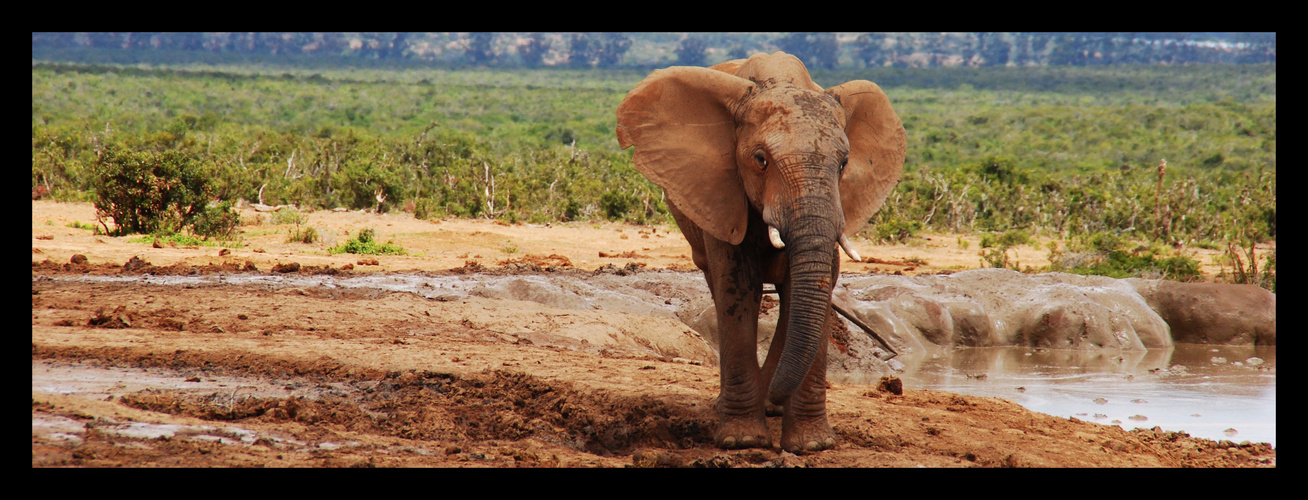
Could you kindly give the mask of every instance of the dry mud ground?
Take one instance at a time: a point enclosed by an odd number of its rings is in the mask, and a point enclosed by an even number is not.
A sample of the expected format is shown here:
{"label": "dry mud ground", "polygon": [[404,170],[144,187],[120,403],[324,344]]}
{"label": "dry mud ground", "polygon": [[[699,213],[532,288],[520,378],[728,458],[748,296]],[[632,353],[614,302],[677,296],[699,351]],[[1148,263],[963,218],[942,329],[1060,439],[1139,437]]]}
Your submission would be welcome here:
{"label": "dry mud ground", "polygon": [[[716,366],[553,334],[580,325],[630,323],[620,314],[557,309],[535,303],[468,297],[444,302],[402,292],[212,283],[170,287],[144,283],[141,272],[122,269],[134,255],[153,265],[152,274],[210,274],[269,273],[276,264],[301,263],[298,273],[463,272],[479,269],[489,273],[592,272],[598,268],[637,270],[691,270],[687,244],[674,229],[609,224],[503,225],[480,221],[418,221],[405,214],[311,212],[308,222],[328,241],[318,244],[284,243],[289,227],[264,223],[244,227],[244,246],[220,256],[218,247],[154,247],[67,226],[71,222],[94,223],[91,205],[33,201],[32,356],[32,466],[290,466],[593,467],[660,466],[715,467],[1182,467],[1276,467],[1276,451],[1266,444],[1204,440],[1181,433],[1121,428],[1030,412],[1009,401],[904,387],[899,396],[870,386],[833,383],[828,395],[830,419],[839,439],[835,450],[797,456],[774,449],[723,451],[712,446],[718,378]],[[844,272],[934,272],[978,266],[976,239],[965,251],[956,235],[936,235],[914,246],[877,247],[856,241],[861,253],[890,263],[844,263]],[[377,266],[350,254],[330,256],[325,249],[368,227],[407,249],[410,256],[377,256]],[[1021,263],[1039,267],[1042,250],[1019,254]],[[119,281],[72,280],[86,274],[130,277]],[[68,264],[75,253],[88,257],[86,264]],[[774,441],[779,440],[779,417],[774,417]]]}

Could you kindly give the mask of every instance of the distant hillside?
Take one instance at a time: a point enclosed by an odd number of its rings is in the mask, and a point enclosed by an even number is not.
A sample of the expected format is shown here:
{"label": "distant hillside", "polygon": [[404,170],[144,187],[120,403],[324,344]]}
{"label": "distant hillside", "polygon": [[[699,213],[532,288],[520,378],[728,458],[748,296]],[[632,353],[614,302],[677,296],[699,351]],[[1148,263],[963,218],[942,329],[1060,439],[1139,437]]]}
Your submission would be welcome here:
{"label": "distant hillside", "polygon": [[1274,63],[1276,59],[1276,33],[1007,32],[895,33],[623,33],[593,33],[501,32],[497,33],[293,32],[50,32],[32,34],[33,61],[148,64],[271,62],[310,65],[418,65],[503,67],[644,68],[672,65],[709,65],[755,53],[782,50],[798,55],[812,68],[996,66],[1131,65],[1139,64]]}

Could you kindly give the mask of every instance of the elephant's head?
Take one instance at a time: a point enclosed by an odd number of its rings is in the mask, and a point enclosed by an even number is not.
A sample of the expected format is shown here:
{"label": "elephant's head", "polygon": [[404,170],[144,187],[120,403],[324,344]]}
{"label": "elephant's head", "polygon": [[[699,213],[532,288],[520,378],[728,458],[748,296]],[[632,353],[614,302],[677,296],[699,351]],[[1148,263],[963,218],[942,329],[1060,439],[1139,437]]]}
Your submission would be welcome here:
{"label": "elephant's head", "polygon": [[623,148],[635,145],[634,167],[665,190],[667,198],[708,235],[737,246],[745,238],[751,208],[763,216],[772,245],[787,251],[792,300],[786,345],[770,390],[770,400],[781,402],[798,386],[814,360],[838,267],[837,242],[850,251],[846,238],[859,230],[879,207],[899,179],[906,148],[905,130],[885,95],[875,83],[858,80],[824,90],[812,81],[801,60],[780,52],[720,64],[712,68],[676,67],[655,71],[631,91],[618,109],[617,139]]}

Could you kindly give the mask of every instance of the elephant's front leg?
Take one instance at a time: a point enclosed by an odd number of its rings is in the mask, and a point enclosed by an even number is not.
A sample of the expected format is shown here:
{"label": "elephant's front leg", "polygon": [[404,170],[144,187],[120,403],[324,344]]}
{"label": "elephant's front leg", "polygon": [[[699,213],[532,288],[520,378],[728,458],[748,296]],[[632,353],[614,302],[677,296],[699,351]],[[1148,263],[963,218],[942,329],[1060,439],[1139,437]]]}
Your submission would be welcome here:
{"label": "elephant's front leg", "polygon": [[826,391],[827,353],[830,334],[834,328],[843,327],[834,310],[828,305],[828,313],[819,344],[816,358],[803,382],[784,406],[781,443],[782,449],[793,452],[804,451],[817,451],[832,448],[835,444],[835,435],[827,419],[826,404]]}
{"label": "elephant's front leg", "polygon": [[[829,424],[825,407],[828,339],[835,328],[845,328],[833,309],[829,306],[816,357],[803,382],[782,409],[783,422],[781,443],[782,449],[793,452],[804,451],[817,451],[832,448],[835,444],[835,435]],[[777,285],[781,310],[766,360],[762,368],[764,385],[769,384],[776,370],[785,342],[789,320],[790,288],[784,285]]]}
{"label": "elephant's front leg", "polygon": [[722,448],[771,447],[771,440],[764,413],[767,387],[762,379],[757,357],[757,327],[762,288],[762,281],[755,258],[740,247],[706,237],[706,252],[709,261],[706,276],[714,300],[719,332],[720,374],[720,395],[718,400],[719,426],[715,436],[715,443]]}

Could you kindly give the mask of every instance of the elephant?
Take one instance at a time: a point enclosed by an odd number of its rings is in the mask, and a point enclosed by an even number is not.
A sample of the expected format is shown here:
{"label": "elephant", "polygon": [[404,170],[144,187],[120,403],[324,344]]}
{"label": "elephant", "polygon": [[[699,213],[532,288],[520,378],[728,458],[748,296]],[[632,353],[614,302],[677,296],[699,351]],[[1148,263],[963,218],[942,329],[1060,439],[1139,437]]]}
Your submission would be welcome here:
{"label": "elephant", "polygon": [[[861,260],[848,240],[875,214],[900,179],[907,146],[905,129],[879,85],[860,79],[824,90],[813,81],[805,65],[795,56],[777,51],[705,67],[676,66],[653,71],[627,94],[617,110],[616,134],[622,150],[634,146],[633,167],[664,190],[667,208],[692,248],[692,261],[705,275],[719,324],[720,390],[716,406],[719,421],[714,440],[720,448],[772,448],[771,435],[765,421],[770,405],[782,413],[781,449],[794,452],[820,451],[836,445],[826,412],[827,332],[843,325],[830,304],[840,271],[840,246],[855,261]],[[757,358],[757,326],[764,283],[773,284],[781,298],[778,325],[762,367]]]}

